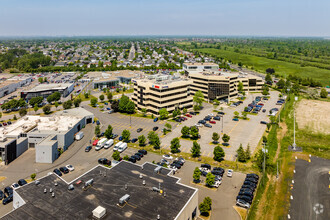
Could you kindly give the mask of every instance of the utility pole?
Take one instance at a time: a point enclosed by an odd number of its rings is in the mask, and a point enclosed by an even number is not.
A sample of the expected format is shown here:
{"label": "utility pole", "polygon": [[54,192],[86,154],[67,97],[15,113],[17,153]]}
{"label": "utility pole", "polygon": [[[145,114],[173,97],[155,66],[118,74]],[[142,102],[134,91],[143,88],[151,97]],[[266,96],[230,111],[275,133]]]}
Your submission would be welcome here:
{"label": "utility pole", "polygon": [[221,132],[223,135],[223,123],[224,119],[223,115],[221,116],[222,120],[222,128]]}
{"label": "utility pole", "polygon": [[[263,177],[265,175],[266,163],[266,153],[269,151],[266,149],[266,145],[264,142],[263,145],[264,146],[262,152],[263,150],[264,155],[263,170]],[[264,182],[264,177],[263,179],[263,184]]]}

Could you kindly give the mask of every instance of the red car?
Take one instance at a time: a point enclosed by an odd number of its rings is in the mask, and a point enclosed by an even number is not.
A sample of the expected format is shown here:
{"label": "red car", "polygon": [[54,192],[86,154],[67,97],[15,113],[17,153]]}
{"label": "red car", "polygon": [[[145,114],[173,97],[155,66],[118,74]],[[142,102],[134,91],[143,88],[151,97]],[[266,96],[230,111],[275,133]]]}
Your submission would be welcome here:
{"label": "red car", "polygon": [[191,118],[192,118],[192,115],[188,114],[184,115]]}
{"label": "red car", "polygon": [[93,142],[93,146],[96,146],[98,142],[98,140],[96,140]]}
{"label": "red car", "polygon": [[262,103],[258,103],[258,105],[264,106],[264,104]]}
{"label": "red car", "polygon": [[7,122],[6,124],[4,121],[3,126],[7,126]]}
{"label": "red car", "polygon": [[216,122],[212,120],[211,119],[209,123],[214,124],[216,124]]}

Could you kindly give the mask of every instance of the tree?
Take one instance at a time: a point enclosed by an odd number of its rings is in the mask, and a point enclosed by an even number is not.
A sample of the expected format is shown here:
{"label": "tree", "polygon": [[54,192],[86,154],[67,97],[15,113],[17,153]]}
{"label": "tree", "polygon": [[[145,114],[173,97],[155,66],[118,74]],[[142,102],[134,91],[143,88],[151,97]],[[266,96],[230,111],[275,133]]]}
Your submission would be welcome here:
{"label": "tree", "polygon": [[43,97],[39,96],[40,97],[34,97],[30,99],[29,103],[31,106],[35,106],[35,104],[39,105],[40,104],[43,102]]}
{"label": "tree", "polygon": [[2,112],[0,112],[0,118],[2,118]]}
{"label": "tree", "polygon": [[128,142],[130,138],[130,131],[126,129],[122,131],[122,137],[124,142]]}
{"label": "tree", "polygon": [[269,153],[266,153],[266,154],[261,150],[263,149],[259,149],[259,150],[256,155],[255,158],[256,158],[255,163],[257,167],[258,167],[260,172],[262,172],[263,168],[264,158],[265,156],[266,166],[270,165],[269,157]]}
{"label": "tree", "polygon": [[38,78],[39,83],[43,83],[43,78],[41,77]]}
{"label": "tree", "polygon": [[129,99],[126,95],[122,95],[119,102],[119,111],[122,112],[127,112],[127,106],[130,100]]}
{"label": "tree", "polygon": [[199,135],[199,132],[197,127],[195,126],[193,126],[190,130],[190,134],[192,139],[198,139]]}
{"label": "tree", "polygon": [[146,139],[144,135],[140,135],[138,138],[139,144],[139,146],[145,146]]}
{"label": "tree", "polygon": [[79,107],[80,104],[82,100],[80,98],[76,98],[75,100],[74,98],[74,105],[75,107]]}
{"label": "tree", "polygon": [[107,139],[110,139],[112,137],[113,127],[110,125],[109,124],[107,128],[104,133],[104,134]]}
{"label": "tree", "polygon": [[181,147],[179,138],[175,138],[171,141],[171,145],[170,148],[172,153],[177,153],[179,152],[179,148]]}
{"label": "tree", "polygon": [[59,105],[60,104],[56,101],[54,105],[55,105],[56,111],[57,109]]}
{"label": "tree", "polygon": [[248,143],[247,148],[245,152],[245,154],[246,160],[250,160],[251,158],[251,153],[249,144]]}
{"label": "tree", "polygon": [[27,109],[25,108],[21,108],[19,111],[19,115],[22,117],[26,115],[27,113]]}
{"label": "tree", "polygon": [[213,102],[213,104],[215,107],[219,105],[221,103],[216,99],[214,99]]}
{"label": "tree", "polygon": [[108,92],[107,95],[108,100],[111,101],[113,97],[113,94],[110,92]]}
{"label": "tree", "polygon": [[112,101],[111,106],[112,110],[114,110],[114,112],[118,112],[119,110],[119,104],[118,100],[113,100],[113,103]]}
{"label": "tree", "polygon": [[87,100],[89,97],[89,93],[85,92],[84,95],[84,96]]}
{"label": "tree", "polygon": [[263,136],[262,139],[263,139],[263,143],[267,143],[267,141],[268,141],[266,136]]}
{"label": "tree", "polygon": [[272,124],[276,124],[277,122],[276,117],[274,116],[270,116],[271,125]]}
{"label": "tree", "polygon": [[265,81],[268,82],[272,82],[272,78],[270,74],[268,72],[265,77]]}
{"label": "tree", "polygon": [[154,131],[150,131],[148,134],[148,138],[151,145],[154,145],[155,137],[156,137],[156,133]]}
{"label": "tree", "polygon": [[95,135],[99,135],[100,133],[100,126],[98,125],[96,125],[95,130]]}
{"label": "tree", "polygon": [[206,181],[205,181],[207,186],[213,186],[215,182],[215,176],[211,173],[209,172],[206,176]]}
{"label": "tree", "polygon": [[328,94],[328,93],[325,88],[322,88],[320,93],[320,97],[323,98],[327,98]]}
{"label": "tree", "polygon": [[190,132],[190,128],[186,126],[184,126],[183,128],[182,126],[181,132],[183,137],[185,137],[189,136]]}
{"label": "tree", "polygon": [[112,157],[113,159],[118,161],[119,159],[120,161],[120,152],[119,151],[115,151],[112,155]]}
{"label": "tree", "polygon": [[248,119],[247,118],[247,112],[244,111],[241,113],[244,120]]}
{"label": "tree", "polygon": [[194,182],[199,182],[200,180],[201,172],[198,167],[196,167],[193,174],[193,178]]}
{"label": "tree", "polygon": [[226,134],[224,134],[222,138],[222,139],[225,143],[229,142],[230,138],[230,136]]}
{"label": "tree", "polygon": [[240,162],[246,162],[246,156],[244,150],[242,146],[242,144],[240,144],[240,145],[236,152],[237,152],[237,160]]}
{"label": "tree", "polygon": [[35,115],[37,113],[38,109],[39,109],[38,104],[35,104],[34,107]]}
{"label": "tree", "polygon": [[274,74],[275,72],[276,71],[272,68],[267,68],[266,71],[266,73],[270,74]]}
{"label": "tree", "polygon": [[193,108],[194,111],[199,111],[200,110],[200,106],[196,105],[194,105]]}
{"label": "tree", "polygon": [[141,111],[143,113],[143,117],[146,117],[147,109],[146,108],[142,108]]}
{"label": "tree", "polygon": [[36,176],[36,173],[32,173],[30,176],[32,180],[35,180]]}
{"label": "tree", "polygon": [[214,155],[213,159],[216,161],[220,162],[222,161],[224,156],[225,156],[225,152],[224,151],[220,146],[216,146],[214,149],[213,153]]}
{"label": "tree", "polygon": [[43,111],[45,114],[49,114],[51,111],[51,106],[48,104],[43,107]]}
{"label": "tree", "polygon": [[262,95],[269,95],[269,90],[268,86],[264,86],[263,88]]}
{"label": "tree", "polygon": [[157,134],[154,139],[154,149],[160,149],[161,142]]}
{"label": "tree", "polygon": [[244,89],[243,84],[240,80],[238,86],[238,91],[241,92],[245,91],[244,90],[243,87]]}
{"label": "tree", "polygon": [[209,210],[211,210],[212,204],[212,199],[209,197],[205,197],[203,202],[209,206]]}
{"label": "tree", "polygon": [[270,122],[269,124],[268,122],[267,125],[266,124],[267,127],[268,132],[269,131],[271,126]]}
{"label": "tree", "polygon": [[123,160],[129,161],[127,160],[129,160],[129,156],[127,155],[126,154],[123,158]]}
{"label": "tree", "polygon": [[65,109],[70,109],[72,106],[72,102],[73,101],[69,100],[67,101],[62,104],[64,110]]}
{"label": "tree", "polygon": [[214,143],[217,143],[220,137],[220,135],[218,133],[214,132],[213,133],[212,138]]}
{"label": "tree", "polygon": [[169,114],[166,108],[163,108],[159,110],[160,119],[164,119],[168,118],[168,114]]}
{"label": "tree", "polygon": [[193,145],[191,149],[192,158],[193,157],[199,157],[201,153],[200,146],[197,142],[198,141],[193,141]]}
{"label": "tree", "polygon": [[13,120],[17,120],[17,116],[15,114],[13,117]]}
{"label": "tree", "polygon": [[164,125],[168,131],[171,131],[172,127],[170,123],[167,123]]}
{"label": "tree", "polygon": [[105,98],[103,94],[102,93],[99,97],[100,101],[103,102]]}
{"label": "tree", "polygon": [[200,105],[201,107],[204,100],[204,96],[202,92],[201,91],[197,91],[194,95],[193,100],[195,104],[196,105],[200,107]]}
{"label": "tree", "polygon": [[233,117],[238,118],[239,117],[239,113],[240,112],[236,111],[234,113],[235,116]]}
{"label": "tree", "polygon": [[95,97],[91,98],[90,103],[92,106],[93,107],[95,107],[97,103],[98,99],[97,101],[97,98],[93,98]]}
{"label": "tree", "polygon": [[185,107],[183,110],[183,114],[186,114],[187,113],[187,109]]}
{"label": "tree", "polygon": [[129,101],[126,108],[126,112],[130,114],[133,114],[135,111],[135,103],[133,101]]}
{"label": "tree", "polygon": [[276,84],[278,89],[283,89],[285,86],[285,81],[282,79],[281,79],[276,83],[278,84]]}

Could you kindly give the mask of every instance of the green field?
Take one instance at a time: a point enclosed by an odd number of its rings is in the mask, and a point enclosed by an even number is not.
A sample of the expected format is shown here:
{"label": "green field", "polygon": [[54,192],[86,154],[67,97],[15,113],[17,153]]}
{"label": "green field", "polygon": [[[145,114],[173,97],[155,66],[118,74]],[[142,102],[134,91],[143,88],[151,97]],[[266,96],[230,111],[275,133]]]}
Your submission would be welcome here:
{"label": "green field", "polygon": [[250,55],[245,54],[241,54],[236,52],[220,49],[210,48],[203,48],[201,49],[192,49],[206,54],[208,54],[224,58],[227,60],[231,60],[234,64],[235,63],[241,62],[242,64],[259,72],[264,73],[267,68],[274,68],[277,74],[281,75],[281,76],[285,77],[291,74],[305,78],[309,77],[314,79],[320,82],[324,85],[330,85],[330,70],[322,69],[308,66],[302,67],[300,65],[283,61],[280,61],[272,59]]}

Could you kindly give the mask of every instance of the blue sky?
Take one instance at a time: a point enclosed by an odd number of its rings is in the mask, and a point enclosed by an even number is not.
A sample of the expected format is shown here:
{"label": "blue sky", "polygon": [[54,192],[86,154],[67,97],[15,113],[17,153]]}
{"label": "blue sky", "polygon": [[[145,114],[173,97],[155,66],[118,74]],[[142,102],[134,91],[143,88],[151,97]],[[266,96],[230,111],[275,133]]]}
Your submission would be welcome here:
{"label": "blue sky", "polygon": [[67,35],[71,36],[104,35],[241,35],[264,36],[330,36],[330,0],[198,0],[94,0],[0,0],[0,36],[54,36]]}

